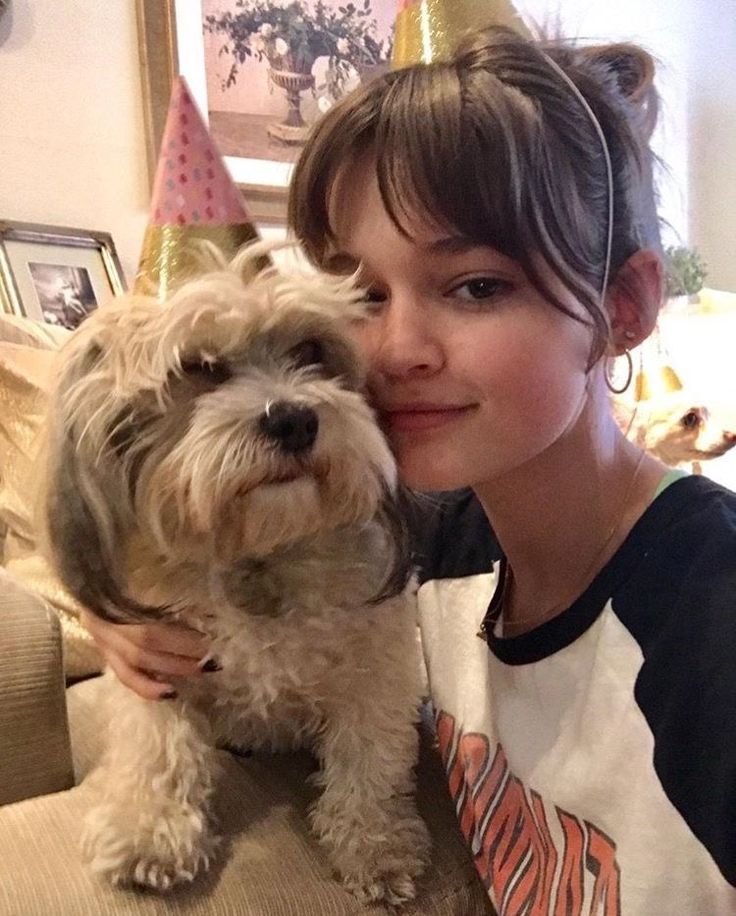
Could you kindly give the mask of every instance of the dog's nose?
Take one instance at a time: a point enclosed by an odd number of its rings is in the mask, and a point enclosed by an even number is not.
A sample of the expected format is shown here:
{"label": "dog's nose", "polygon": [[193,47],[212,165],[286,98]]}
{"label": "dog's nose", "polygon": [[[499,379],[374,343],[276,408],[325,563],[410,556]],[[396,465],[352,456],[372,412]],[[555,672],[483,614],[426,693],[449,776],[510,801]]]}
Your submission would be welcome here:
{"label": "dog's nose", "polygon": [[259,425],[261,432],[280,446],[284,450],[291,453],[298,453],[311,448],[317,437],[319,422],[316,412],[311,407],[283,402],[277,402],[270,405],[260,418]]}

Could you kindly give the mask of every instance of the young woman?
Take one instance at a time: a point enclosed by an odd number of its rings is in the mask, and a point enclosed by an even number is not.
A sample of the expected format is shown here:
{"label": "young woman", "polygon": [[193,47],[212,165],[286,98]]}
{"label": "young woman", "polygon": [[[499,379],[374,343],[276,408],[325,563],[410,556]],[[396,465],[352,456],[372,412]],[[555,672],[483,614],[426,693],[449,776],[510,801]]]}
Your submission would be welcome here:
{"label": "young woman", "polygon": [[[628,442],[610,415],[610,358],[627,353],[651,333],[662,296],[662,273],[648,138],[656,108],[647,56],[632,47],[585,49],[535,44],[501,29],[469,36],[452,61],[392,72],[346,99],[321,121],[295,170],[290,213],[292,226],[314,264],[333,272],[360,271],[370,312],[354,329],[370,367],[370,394],[393,446],[405,484],[418,490],[448,491],[417,527],[422,633],[439,740],[463,831],[496,909],[503,914],[723,914],[736,912],[736,537],[736,496],[704,479],[675,474]],[[195,674],[206,649],[196,635],[171,627],[119,627],[89,619],[89,626],[119,678],[143,695],[158,698],[172,688],[170,679]]]}

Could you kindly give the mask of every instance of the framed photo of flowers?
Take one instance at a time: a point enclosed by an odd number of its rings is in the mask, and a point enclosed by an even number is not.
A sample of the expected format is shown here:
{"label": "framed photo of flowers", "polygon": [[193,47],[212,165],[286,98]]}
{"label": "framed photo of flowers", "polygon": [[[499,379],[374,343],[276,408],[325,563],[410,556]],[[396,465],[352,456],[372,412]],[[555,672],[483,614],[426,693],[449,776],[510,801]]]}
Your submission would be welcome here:
{"label": "framed photo of flowers", "polygon": [[125,283],[119,259],[111,236],[106,233],[70,228],[0,220],[0,310],[74,330],[93,310],[125,291]]}
{"label": "framed photo of flowers", "polygon": [[310,128],[332,104],[356,86],[388,67],[397,0],[137,0],[148,141],[149,172],[154,173],[173,77],[183,74],[235,181],[241,186],[253,217],[260,222],[284,222],[287,190],[293,166]]}

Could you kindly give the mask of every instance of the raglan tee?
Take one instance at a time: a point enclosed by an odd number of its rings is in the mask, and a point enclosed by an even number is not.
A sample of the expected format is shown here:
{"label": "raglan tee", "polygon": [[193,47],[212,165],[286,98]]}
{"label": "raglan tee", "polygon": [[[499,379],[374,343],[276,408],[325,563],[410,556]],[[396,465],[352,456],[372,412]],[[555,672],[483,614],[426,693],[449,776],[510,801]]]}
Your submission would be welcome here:
{"label": "raglan tee", "polygon": [[[421,630],[439,743],[460,825],[493,904],[501,915],[733,916],[736,912],[736,495],[706,478],[691,476],[674,481],[656,497],[619,550],[578,600],[561,615],[520,636],[504,638],[496,625],[506,564],[479,504],[469,492],[443,496],[415,533]],[[487,643],[477,635],[484,620]]]}

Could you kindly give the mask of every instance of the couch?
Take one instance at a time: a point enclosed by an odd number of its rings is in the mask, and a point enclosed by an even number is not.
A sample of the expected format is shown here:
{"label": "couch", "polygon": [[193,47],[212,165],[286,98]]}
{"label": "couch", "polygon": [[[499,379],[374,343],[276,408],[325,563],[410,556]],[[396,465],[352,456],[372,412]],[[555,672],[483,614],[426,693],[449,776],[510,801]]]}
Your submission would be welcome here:
{"label": "couch", "polygon": [[[0,538],[4,568],[0,568],[0,916],[149,916],[178,913],[220,916],[341,916],[388,913],[386,906],[363,907],[341,887],[307,828],[306,811],[315,794],[307,778],[316,765],[308,754],[242,756],[223,749],[219,751],[224,775],[215,810],[224,842],[212,871],[165,896],[107,887],[84,870],[78,849],[80,824],[94,791],[85,779],[99,757],[105,729],[100,701],[99,655],[76,620],[75,606],[37,554],[32,526],[33,444],[62,334],[0,315]],[[432,862],[420,884],[418,898],[401,911],[409,916],[474,916],[493,912],[459,832],[430,729],[424,727],[418,775],[418,801],[433,838]]]}

